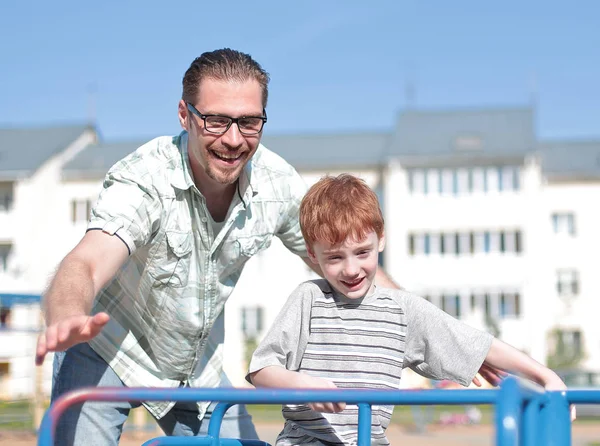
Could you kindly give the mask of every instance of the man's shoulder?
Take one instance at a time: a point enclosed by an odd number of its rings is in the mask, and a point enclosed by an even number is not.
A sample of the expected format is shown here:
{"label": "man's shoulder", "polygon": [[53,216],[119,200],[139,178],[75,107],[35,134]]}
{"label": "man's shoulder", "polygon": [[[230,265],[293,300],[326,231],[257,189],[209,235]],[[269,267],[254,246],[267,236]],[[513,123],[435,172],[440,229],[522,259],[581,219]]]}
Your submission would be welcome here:
{"label": "man's shoulder", "polygon": [[260,144],[251,161],[252,165],[254,171],[266,171],[272,174],[278,174],[278,176],[284,177],[297,176],[298,174],[295,168],[279,155],[265,147],[264,145]]}
{"label": "man's shoulder", "polygon": [[176,142],[177,137],[169,136],[159,136],[148,141],[140,146],[135,150],[124,157],[120,162],[122,164],[138,166],[139,165],[149,165],[153,164],[157,166],[165,166],[164,162],[179,157],[179,148]]}
{"label": "man's shoulder", "polygon": [[178,137],[168,136],[160,136],[146,142],[114,164],[109,170],[108,174],[112,176],[125,176],[131,179],[145,183],[158,185],[165,184],[159,188],[164,189],[170,183],[174,173],[178,173],[180,176],[183,169],[183,163],[180,150],[178,144]]}

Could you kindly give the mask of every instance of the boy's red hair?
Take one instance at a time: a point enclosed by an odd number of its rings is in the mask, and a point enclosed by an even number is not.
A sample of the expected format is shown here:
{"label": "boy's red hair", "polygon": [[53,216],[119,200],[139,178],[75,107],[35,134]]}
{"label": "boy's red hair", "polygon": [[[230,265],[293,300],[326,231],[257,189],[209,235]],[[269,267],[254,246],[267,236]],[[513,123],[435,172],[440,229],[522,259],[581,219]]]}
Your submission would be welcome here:
{"label": "boy's red hair", "polygon": [[321,179],[309,189],[302,201],[299,212],[300,223],[303,236],[308,246],[312,246],[317,242],[321,242],[336,246],[341,244],[350,237],[354,240],[361,241],[366,237],[369,232],[373,231],[382,239],[384,228],[384,221],[377,196],[364,181],[350,174],[342,174],[336,177],[328,176]]}

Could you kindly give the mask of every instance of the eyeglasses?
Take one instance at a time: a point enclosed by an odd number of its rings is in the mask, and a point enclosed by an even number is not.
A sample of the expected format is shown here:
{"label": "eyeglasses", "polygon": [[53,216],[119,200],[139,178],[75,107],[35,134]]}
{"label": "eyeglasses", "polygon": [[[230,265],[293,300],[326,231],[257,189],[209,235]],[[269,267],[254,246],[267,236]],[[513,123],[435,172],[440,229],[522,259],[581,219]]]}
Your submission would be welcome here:
{"label": "eyeglasses", "polygon": [[189,111],[203,120],[204,124],[205,130],[211,133],[218,134],[225,134],[229,129],[233,123],[236,123],[241,134],[246,135],[255,135],[261,132],[265,123],[267,122],[266,110],[263,109],[264,116],[256,117],[245,117],[233,118],[228,116],[216,115],[205,115],[200,112],[190,103],[186,103]]}

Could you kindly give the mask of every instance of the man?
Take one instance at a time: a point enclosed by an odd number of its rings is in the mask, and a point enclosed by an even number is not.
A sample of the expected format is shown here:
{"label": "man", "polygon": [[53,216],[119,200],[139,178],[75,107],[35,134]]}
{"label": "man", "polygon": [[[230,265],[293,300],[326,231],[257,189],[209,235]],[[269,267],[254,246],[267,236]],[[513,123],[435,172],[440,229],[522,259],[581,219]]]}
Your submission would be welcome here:
{"label": "man", "polygon": [[[308,259],[298,220],[298,208],[306,186],[292,166],[259,144],[266,118],[269,75],[248,55],[228,48],[205,53],[193,61],[183,78],[183,94],[177,111],[183,131],[178,137],[163,137],[152,140],[116,164],[108,173],[84,238],[63,260],[45,295],[44,306],[47,328],[38,339],[36,363],[41,364],[47,352],[56,351],[52,400],[67,392],[84,386],[215,387],[229,384],[221,369],[224,334],[223,306],[236,285],[246,260],[268,246],[273,236],[279,237],[285,246],[321,274]],[[56,429],[57,444],[116,445],[129,412],[135,403],[86,403],[65,413]],[[150,402],[144,404],[168,435],[205,435],[212,408],[209,403],[185,404]],[[256,433],[244,406],[233,406],[224,419],[221,432],[225,437],[256,438]],[[382,272],[375,279],[383,286],[395,286]]]}

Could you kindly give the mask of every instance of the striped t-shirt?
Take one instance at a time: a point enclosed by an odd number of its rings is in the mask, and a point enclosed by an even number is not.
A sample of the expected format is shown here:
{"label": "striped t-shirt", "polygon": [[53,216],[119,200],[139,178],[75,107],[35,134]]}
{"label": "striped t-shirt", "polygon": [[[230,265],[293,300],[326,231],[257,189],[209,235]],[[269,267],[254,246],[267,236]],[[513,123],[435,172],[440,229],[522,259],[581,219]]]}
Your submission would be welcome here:
{"label": "striped t-shirt", "polygon": [[[278,366],[332,381],[339,388],[382,390],[399,388],[401,372],[404,367],[410,367],[426,377],[438,380],[449,379],[467,386],[479,369],[488,352],[492,337],[455,319],[420,297],[401,290],[378,288],[371,294],[360,299],[350,299],[338,293],[323,279],[303,283],[293,292],[271,328],[253,355],[249,370],[250,374],[268,366]],[[347,405],[343,412],[332,414],[313,411],[306,405],[284,405],[285,428],[278,437],[277,445],[317,444],[352,445],[357,443],[358,409],[357,405]],[[384,431],[390,423],[393,406],[372,406],[372,445],[389,445]]]}

